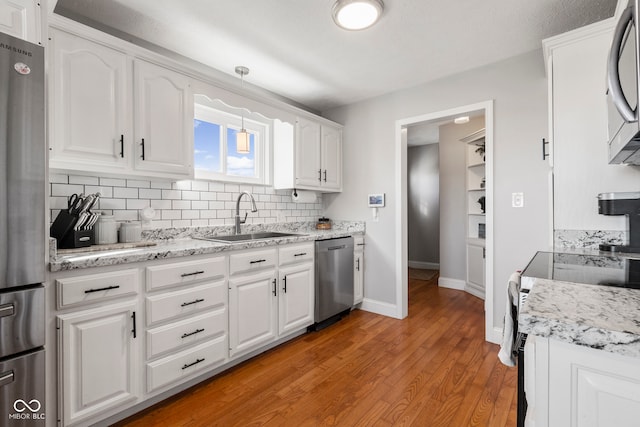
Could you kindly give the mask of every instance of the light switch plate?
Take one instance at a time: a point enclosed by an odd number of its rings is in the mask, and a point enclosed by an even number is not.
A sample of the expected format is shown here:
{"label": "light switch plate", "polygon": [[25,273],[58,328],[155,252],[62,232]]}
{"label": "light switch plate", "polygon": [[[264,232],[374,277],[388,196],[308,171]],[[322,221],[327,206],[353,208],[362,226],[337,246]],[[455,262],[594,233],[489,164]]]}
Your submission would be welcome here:
{"label": "light switch plate", "polygon": [[521,191],[516,193],[512,193],[512,207],[517,208],[522,208],[524,205],[524,195]]}

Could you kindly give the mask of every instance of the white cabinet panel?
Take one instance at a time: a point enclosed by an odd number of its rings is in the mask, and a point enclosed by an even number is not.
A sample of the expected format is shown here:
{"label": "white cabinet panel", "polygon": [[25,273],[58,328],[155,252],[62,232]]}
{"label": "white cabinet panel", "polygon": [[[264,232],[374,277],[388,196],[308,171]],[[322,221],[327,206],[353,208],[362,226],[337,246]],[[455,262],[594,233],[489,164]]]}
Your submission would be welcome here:
{"label": "white cabinet panel", "polygon": [[130,167],[132,154],[129,148],[132,144],[131,125],[131,84],[129,59],[121,52],[53,28],[50,31],[51,62],[49,70],[52,79],[51,116],[52,136],[50,156],[50,164],[52,168],[71,169],[82,167],[86,170],[94,169],[115,172],[124,172]]}
{"label": "white cabinet panel", "polygon": [[321,133],[320,124],[303,118],[299,118],[296,127],[295,172],[296,173],[295,180],[296,185],[301,186],[319,186],[321,181],[321,162],[320,155]]}
{"label": "white cabinet panel", "polygon": [[354,305],[362,302],[364,297],[364,236],[354,236]]}
{"label": "white cabinet panel", "polygon": [[225,255],[196,261],[187,261],[171,263],[147,267],[146,282],[146,287],[149,291],[177,285],[183,285],[207,279],[215,279],[224,277],[226,274],[226,263],[227,259]]}
{"label": "white cabinet panel", "polygon": [[283,268],[279,270],[279,282],[280,286],[278,310],[279,314],[279,334],[282,336],[313,324],[314,320],[314,265],[311,263],[304,263],[304,264]]}
{"label": "white cabinet panel", "polygon": [[79,421],[109,409],[130,407],[138,398],[139,394],[138,364],[139,340],[136,336],[136,316],[137,302],[133,301],[58,316],[60,363],[59,380],[62,385],[63,419],[65,425]]}
{"label": "white cabinet panel", "polygon": [[40,2],[33,0],[0,0],[0,31],[18,38],[37,44],[41,42],[41,31],[40,24],[41,20],[40,15],[41,11]]}
{"label": "white cabinet panel", "polygon": [[139,269],[128,269],[120,271],[71,277],[57,279],[56,281],[58,308],[91,303],[99,302],[113,298],[136,294],[138,291],[139,279]]}
{"label": "white cabinet panel", "polygon": [[181,316],[185,316],[200,311],[216,307],[223,307],[226,303],[226,280],[215,281],[198,286],[189,287],[171,292],[166,292],[158,295],[148,296],[146,302],[147,324],[151,325],[162,321]]}
{"label": "white cabinet panel", "polygon": [[235,253],[230,255],[230,263],[229,274],[232,275],[276,267],[278,262],[277,249],[275,248],[269,248],[267,249],[246,251]]}
{"label": "white cabinet panel", "polygon": [[467,290],[471,293],[481,298],[484,298],[485,284],[485,247],[471,244],[467,244]]}
{"label": "white cabinet panel", "polygon": [[134,64],[135,82],[135,111],[136,123],[135,142],[136,146],[135,169],[189,176],[191,169],[193,154],[193,103],[190,94],[188,77],[142,60],[136,60]]}
{"label": "white cabinet panel", "polygon": [[342,183],[342,130],[326,126],[322,126],[321,166],[322,168],[322,179],[321,186],[326,190],[333,190],[340,191]]}
{"label": "white cabinet panel", "polygon": [[230,356],[233,357],[257,348],[275,340],[278,332],[277,327],[277,283],[276,272],[273,268],[262,272],[229,280],[230,344]]}

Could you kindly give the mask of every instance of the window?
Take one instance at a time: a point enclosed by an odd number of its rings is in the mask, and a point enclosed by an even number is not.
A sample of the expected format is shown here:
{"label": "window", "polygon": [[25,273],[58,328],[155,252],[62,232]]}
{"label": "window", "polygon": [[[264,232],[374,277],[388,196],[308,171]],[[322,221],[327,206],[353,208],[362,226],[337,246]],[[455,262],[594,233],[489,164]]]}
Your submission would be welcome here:
{"label": "window", "polygon": [[267,174],[268,168],[265,163],[268,158],[267,152],[270,127],[268,121],[257,116],[245,112],[244,121],[244,126],[250,135],[250,152],[245,154],[236,152],[236,134],[241,128],[242,118],[239,110],[227,106],[219,101],[210,101],[207,97],[196,97],[194,112],[194,155],[195,179],[203,179],[249,183],[267,184],[269,180]]}

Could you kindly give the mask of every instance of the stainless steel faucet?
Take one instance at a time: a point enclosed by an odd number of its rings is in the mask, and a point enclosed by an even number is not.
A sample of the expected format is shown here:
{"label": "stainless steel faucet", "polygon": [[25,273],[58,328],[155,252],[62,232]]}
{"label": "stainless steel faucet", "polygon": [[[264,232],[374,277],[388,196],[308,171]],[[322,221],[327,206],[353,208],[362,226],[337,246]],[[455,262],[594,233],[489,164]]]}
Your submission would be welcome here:
{"label": "stainless steel faucet", "polygon": [[250,201],[252,206],[251,212],[257,212],[258,210],[256,206],[255,200],[252,194],[247,191],[243,191],[238,197],[236,202],[235,221],[235,234],[241,234],[241,224],[244,224],[246,221],[248,213],[246,211],[244,219],[240,219],[239,209],[240,205],[240,201],[243,195],[246,195],[250,197]]}

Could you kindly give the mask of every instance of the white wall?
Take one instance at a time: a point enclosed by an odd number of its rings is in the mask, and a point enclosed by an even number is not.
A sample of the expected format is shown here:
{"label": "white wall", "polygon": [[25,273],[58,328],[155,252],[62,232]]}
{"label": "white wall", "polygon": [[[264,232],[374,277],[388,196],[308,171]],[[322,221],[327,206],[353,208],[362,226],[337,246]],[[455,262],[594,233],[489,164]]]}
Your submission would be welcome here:
{"label": "white wall", "polygon": [[[494,266],[496,284],[494,317],[496,326],[502,325],[508,276],[516,269],[522,269],[537,250],[547,248],[549,235],[547,178],[548,166],[541,160],[540,139],[547,136],[547,87],[541,50],[409,89],[325,112],[326,117],[344,124],[344,190],[341,194],[324,196],[325,212],[328,216],[343,219],[366,220],[367,234],[365,284],[365,298],[395,306],[396,266],[395,229],[396,179],[404,172],[395,169],[395,120],[426,114],[494,99],[494,195],[493,206],[495,223],[494,230],[495,247]],[[386,192],[387,206],[380,209],[379,222],[372,222],[366,203],[367,193]],[[523,192],[525,196],[525,208],[511,208],[511,192]]]}
{"label": "white wall", "polygon": [[439,184],[440,180],[439,173],[439,144],[434,143],[408,148],[407,164],[408,174],[407,186],[408,198],[408,254],[410,265],[419,268],[431,268],[440,263],[440,227]]}

